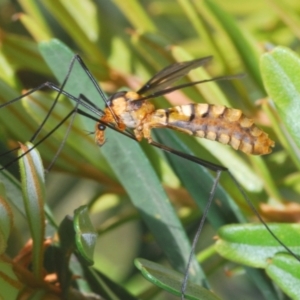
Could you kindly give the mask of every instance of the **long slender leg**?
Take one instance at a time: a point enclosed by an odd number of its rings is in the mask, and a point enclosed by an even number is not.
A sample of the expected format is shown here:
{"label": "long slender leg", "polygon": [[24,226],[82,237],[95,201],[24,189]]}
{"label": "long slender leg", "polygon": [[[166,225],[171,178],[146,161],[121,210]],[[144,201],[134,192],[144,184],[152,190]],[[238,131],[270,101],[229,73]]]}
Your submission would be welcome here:
{"label": "long slender leg", "polygon": [[[52,89],[61,93],[61,89],[59,88],[54,84],[50,82],[45,82],[37,87],[28,91],[20,96],[8,102],[1,105],[0,104],[0,109],[12,104],[24,98],[25,97],[30,95],[37,91],[41,90],[47,87],[48,88]],[[52,104],[50,109],[47,113],[45,117],[42,122],[29,140],[30,142],[34,142],[38,135],[41,131],[44,125],[49,118],[58,100],[58,97],[56,97]],[[1,156],[4,156],[19,149],[19,147],[17,147],[13,149],[1,154]]]}
{"label": "long slender leg", "polygon": [[76,61],[78,62],[93,84],[98,92],[103,101],[104,101],[110,110],[117,124],[117,117],[116,117],[114,112],[110,107],[108,104],[106,95],[104,93],[91,73],[81,58],[78,54],[75,54],[70,63],[67,73],[58,93],[48,113],[39,128],[36,132],[33,137],[33,141],[38,134],[39,134],[42,129],[42,128],[48,119],[56,104],[63,90],[69,79]]}
{"label": "long slender leg", "polygon": [[[78,99],[63,90],[69,79],[73,69],[75,62],[77,61],[90,79],[100,95],[103,100],[107,106],[107,98],[90,72],[87,67],[82,60],[80,56],[76,54],[72,59],[69,66],[68,71],[60,88],[54,84],[50,82],[46,82],[16,98],[12,100],[7,103],[0,105],[0,109],[17,101],[37,91],[47,87],[58,92],[58,93],[45,117],[40,125],[29,140],[32,143],[37,138],[45,124],[49,118],[55,107],[58,101],[61,94],[67,95],[67,97],[78,102],[85,103]],[[103,113],[100,109],[91,102],[88,99],[84,106],[90,110],[98,114]],[[19,147],[16,148],[4,153],[0,155],[5,155],[9,153],[18,149]],[[113,112],[112,113],[116,121],[117,120]],[[81,100],[85,101],[83,98]]]}
{"label": "long slender leg", "polygon": [[[47,114],[42,122],[36,131],[33,135],[30,140],[30,142],[33,142],[37,136],[38,136],[51,114],[56,105],[57,101],[58,101],[64,87],[66,85],[71,73],[74,66],[74,64],[76,60],[76,56],[74,56],[70,63],[68,71],[55,99],[54,100]],[[7,103],[0,106],[0,109],[5,106],[21,99],[24,97],[29,95],[36,91],[41,89],[47,86],[50,87],[51,83],[49,82],[45,82],[47,83],[42,84],[36,88],[31,90],[30,91],[15,99]]]}
{"label": "long slender leg", "polygon": [[0,171],[3,170],[25,155],[33,149],[35,148],[43,142],[57,130],[71,115],[75,113],[76,110],[74,109],[64,118],[51,130],[47,133],[44,137],[34,144],[34,146],[27,151],[25,152],[21,155],[17,157],[11,161],[7,164],[3,166],[0,169]]}
{"label": "long slender leg", "polygon": [[[85,115],[83,111],[79,110],[78,107],[80,104],[96,114],[103,112],[100,110],[87,99],[83,95],[77,98],[64,91],[63,89],[69,77],[75,61],[78,61],[94,84],[103,100],[107,103],[107,99],[95,80],[79,56],[77,54],[73,59],[70,65],[70,68],[61,88],[58,87],[52,83],[47,82],[15,99],[6,104],[0,106],[1,108],[18,100],[32,93],[45,87],[52,89],[58,92],[49,112],[43,121],[39,129],[38,129],[30,140],[35,140],[40,132],[43,126],[49,117],[55,106],[58,99],[61,94],[65,95],[76,102],[76,108],[69,113],[61,122],[42,139],[35,144],[35,147],[39,145],[64,123],[71,115],[75,115],[77,112],[83,115]],[[155,142],[151,142],[152,145],[161,149],[199,164],[213,171],[217,172],[217,175],[210,193],[209,201],[205,210],[199,226],[200,231],[201,231],[210,205],[213,199],[219,180],[222,171],[228,171],[227,168],[221,166],[181,152]],[[299,257],[295,256],[274,234],[263,221],[258,213],[234,177],[229,173],[236,185],[252,208],[254,208],[255,212],[274,238],[294,256],[299,260]],[[184,297],[184,293],[186,288],[188,276],[189,266],[190,262],[188,265],[182,287],[182,297]],[[55,157],[56,158],[65,142],[66,138],[71,127],[70,124],[62,145],[59,149]],[[194,250],[194,246],[198,240],[200,232],[198,232],[193,243],[192,250]],[[106,126],[116,130],[116,128],[108,124],[103,124]],[[122,131],[121,133],[133,138]],[[192,252],[189,261],[193,255],[193,251]]]}
{"label": "long slender leg", "polygon": [[[50,169],[51,169],[55,162],[57,158],[61,152],[66,142],[73,124],[75,119],[75,117],[78,112],[78,107],[80,102],[77,102],[75,107],[72,111],[70,122],[67,129],[62,141],[52,160],[48,166],[47,169],[48,173]],[[80,97],[79,98],[80,100]]]}
{"label": "long slender leg", "polygon": [[176,150],[172,148],[166,146],[162,144],[158,143],[154,141],[151,141],[150,144],[167,152],[169,152],[186,159],[192,161],[209,169],[216,172],[220,170],[222,171],[226,171],[228,170],[227,168],[220,165],[215,164],[199,158],[195,156],[190,155]]}
{"label": "long slender leg", "polygon": [[85,107],[92,112],[97,113],[95,114],[105,113],[99,108],[83,95],[82,94],[80,99],[65,91],[62,88],[51,82],[46,82],[24,93],[18,97],[0,105],[0,109],[10,105],[20,100],[25,97],[30,95],[37,91],[41,90],[45,88],[48,88],[66,96],[71,100],[76,102],[80,102],[81,105]]}
{"label": "long slender leg", "polygon": [[[91,73],[86,65],[78,54],[77,54],[73,57],[72,61],[73,63],[76,59],[80,65],[91,81],[95,87],[103,101],[104,101],[106,105],[110,111],[117,125],[118,121],[118,119],[108,102],[108,100],[102,89],[100,87],[94,77]],[[70,70],[69,71],[70,73]]]}
{"label": "long slender leg", "polygon": [[[77,98],[63,90],[52,82],[45,82],[37,87],[8,102],[1,105],[0,104],[0,109],[12,104],[24,98],[25,97],[30,95],[37,91],[47,88],[58,92],[58,94],[53,102],[50,109],[47,113],[41,124],[40,124],[38,128],[30,138],[29,140],[30,142],[34,142],[38,135],[40,133],[46,122],[49,118],[58,101],[58,97],[62,94],[66,96],[71,100],[75,101],[76,102],[76,106],[80,104],[81,105],[97,115],[101,116],[104,112],[84,96],[82,94],[81,97]],[[10,150],[6,152],[1,154],[1,156],[4,156],[19,149],[19,147]]]}
{"label": "long slender leg", "polygon": [[233,175],[232,175],[229,170],[228,173],[232,180],[238,188],[238,189],[243,196],[243,197],[246,201],[251,209],[268,231],[275,240],[290,254],[297,260],[300,262],[300,256],[297,255],[290,250],[274,233],[263,219],[253,204],[250,200],[248,196],[242,187]]}
{"label": "long slender leg", "polygon": [[189,257],[187,266],[185,272],[184,277],[181,288],[181,299],[184,300],[185,298],[185,294],[188,282],[189,272],[190,267],[195,251],[196,246],[203,228],[208,212],[215,195],[222,171],[218,170],[217,172],[216,170],[216,177],[214,180],[212,188],[210,192],[209,199],[205,208],[199,224],[198,227],[196,234],[194,237]]}
{"label": "long slender leg", "polygon": [[246,193],[236,179],[230,172],[227,168],[203,160],[197,157],[183,153],[171,148],[153,141],[149,143],[165,151],[194,162],[216,172],[216,177],[213,183],[208,202],[203,212],[197,232],[193,240],[191,251],[188,262],[183,281],[181,289],[182,299],[185,299],[184,296],[186,290],[189,274],[189,270],[191,261],[194,254],[194,251],[197,243],[210,207],[213,199],[215,195],[222,171],[227,171],[232,180],[235,184],[242,195],[254,213],[258,217],[261,222],[266,228],[274,239],[281,245],[294,257],[300,262],[300,257],[291,251],[272,231],[262,218],[257,210],[249,198]]}
{"label": "long slender leg", "polygon": [[[46,82],[14,99],[4,104],[0,105],[0,109],[11,104],[20,100],[25,97],[30,95],[36,91],[44,89],[45,87],[49,88],[58,92],[50,108],[42,122],[29,141],[34,142],[43,128],[45,124],[49,118],[55,107],[59,99],[60,95],[65,95],[70,99],[76,101],[76,107],[55,127],[43,138],[33,146],[35,148],[51,135],[72,115],[74,115],[68,127],[67,132],[48,169],[50,169],[57,158],[63,147],[65,143],[70,130],[79,105],[79,103],[91,111],[98,114],[103,114],[103,111],[96,106],[90,101],[85,97],[81,97],[77,98],[66,92],[63,89],[67,83],[71,73],[74,66],[75,61],[78,61],[88,76],[95,86],[104,101],[106,101],[106,98],[103,92],[83,62],[79,55],[75,55],[72,59],[70,64],[65,78],[60,88],[51,82]],[[2,168],[0,170],[1,170],[7,167],[23,156],[27,154],[27,151],[23,155],[16,158]],[[0,155],[5,155],[9,153],[18,149],[18,147]]]}

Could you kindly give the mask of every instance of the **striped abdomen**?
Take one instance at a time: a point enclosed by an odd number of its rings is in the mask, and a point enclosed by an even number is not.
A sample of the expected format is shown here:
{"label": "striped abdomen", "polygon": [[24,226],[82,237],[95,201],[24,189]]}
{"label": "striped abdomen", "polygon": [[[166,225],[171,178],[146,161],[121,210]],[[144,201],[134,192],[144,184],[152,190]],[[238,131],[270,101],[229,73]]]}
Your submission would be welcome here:
{"label": "striped abdomen", "polygon": [[[262,155],[270,153],[274,144],[273,140],[269,139],[268,134],[257,127],[252,119],[246,118],[240,110],[217,105],[201,104],[189,104],[166,109],[159,109],[154,112],[153,116],[153,127],[162,127],[160,126],[155,126],[155,122],[159,123],[164,126],[206,139],[218,141],[225,144],[231,145],[234,149],[242,151],[248,154],[258,155]],[[160,123],[164,118],[164,124]]]}

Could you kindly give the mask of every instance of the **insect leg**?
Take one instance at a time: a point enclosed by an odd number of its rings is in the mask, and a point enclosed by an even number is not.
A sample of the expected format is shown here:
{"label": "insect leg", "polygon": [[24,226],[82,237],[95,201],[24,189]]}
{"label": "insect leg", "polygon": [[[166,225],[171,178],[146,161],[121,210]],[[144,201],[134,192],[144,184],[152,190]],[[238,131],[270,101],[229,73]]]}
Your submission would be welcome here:
{"label": "insect leg", "polygon": [[290,254],[297,260],[300,262],[300,257],[297,255],[286,246],[274,233],[263,219],[253,204],[250,200],[248,196],[240,184],[236,179],[230,172],[228,169],[228,173],[232,180],[238,188],[238,189],[248,204],[251,209],[258,218],[263,225],[264,225],[267,230],[276,241]]}
{"label": "insect leg", "polygon": [[213,184],[209,197],[207,204],[204,210],[199,224],[195,235],[193,241],[191,248],[191,251],[189,257],[187,266],[185,272],[181,288],[181,299],[184,300],[185,298],[185,292],[187,287],[189,275],[189,271],[194,253],[195,253],[195,249],[201,233],[210,207],[215,195],[217,187],[218,186],[222,170],[217,170],[216,173],[216,177]]}
{"label": "insect leg", "polygon": [[[81,97],[77,98],[65,91],[60,87],[51,82],[45,82],[37,87],[10,101],[1,105],[0,104],[0,109],[5,107],[24,98],[25,97],[30,95],[37,91],[47,88],[59,92],[52,104],[47,114],[38,128],[34,133],[29,140],[30,142],[34,142],[44,126],[46,122],[49,118],[56,105],[60,95],[64,95],[70,99],[76,102],[76,106],[80,105],[86,108],[97,115],[102,115],[103,111],[95,105],[82,94]],[[1,156],[4,156],[20,148],[18,147],[1,154]]]}
{"label": "insect leg", "polygon": [[[107,127],[114,130],[115,131],[117,131],[122,134],[136,141],[137,141],[136,137],[135,136],[132,132],[119,130],[115,125],[112,125],[108,123],[101,121],[100,118],[96,118],[90,114],[80,109],[78,109],[78,113],[90,119],[95,121],[103,126],[103,129],[101,130],[105,130],[106,128]],[[85,103],[80,103],[89,110],[100,116],[102,114],[104,114],[104,112],[92,103],[85,95],[81,94],[80,97],[84,102]],[[92,107],[87,106],[91,103]],[[94,106],[95,110],[92,109]],[[76,101],[78,100],[73,99]]]}
{"label": "insect leg", "polygon": [[[102,99],[103,100],[110,111],[117,125],[118,122],[118,119],[113,110],[109,104],[107,100],[107,98],[103,91],[100,87],[99,85],[80,56],[77,54],[76,53],[71,62],[71,65],[76,60],[80,65],[91,81]],[[70,68],[68,73],[69,74],[70,72]]]}
{"label": "insect leg", "polygon": [[[48,166],[46,170],[49,172],[50,168],[51,169],[57,158],[61,152],[65,144],[70,132],[72,125],[73,125],[76,114],[78,111],[78,107],[80,103],[81,102],[78,101],[75,106],[75,107],[72,111],[70,122],[67,129],[62,141],[52,160]],[[79,97],[79,101],[81,99],[81,94]]]}
{"label": "insect leg", "polygon": [[[264,222],[247,195],[235,178],[226,168],[222,167],[222,169],[218,169],[219,166],[214,164],[211,166],[209,162],[209,169],[217,173],[217,178],[215,178],[213,182],[213,186],[210,192],[210,196],[209,200],[210,202],[217,190],[217,187],[219,180],[218,176],[221,171],[228,171],[228,173],[231,179],[235,184],[242,195],[243,197],[249,205],[255,215],[257,215],[259,219],[266,228],[275,239],[286,249],[288,248],[270,229],[266,223]],[[178,156],[190,160],[199,164],[202,165],[202,160],[198,160],[197,157],[191,156],[192,155],[187,156],[185,153],[181,154],[181,152],[180,151]],[[176,155],[178,154],[178,151],[174,151],[174,149],[170,149],[165,150],[167,147],[163,145],[158,144],[158,147],[168,152],[172,153]],[[286,250],[293,255],[299,261],[299,257],[289,249],[290,250]],[[197,241],[199,236],[198,232],[193,242],[193,245],[198,242]],[[203,209],[203,213],[206,217],[206,212],[207,208],[210,203],[206,205],[207,206]],[[186,276],[184,279],[183,283],[187,282],[187,275],[185,275]],[[188,269],[187,267],[185,274],[189,274],[188,273]],[[183,292],[186,288],[187,287],[182,287]],[[202,225],[199,225],[199,228],[202,228]],[[202,218],[200,224],[204,221],[203,220]],[[206,167],[206,163],[204,166]],[[192,250],[194,249],[193,246]]]}
{"label": "insect leg", "polygon": [[215,172],[220,171],[228,171],[228,169],[227,168],[217,164],[212,163],[192,155],[178,151],[165,145],[159,143],[154,141],[150,141],[152,142],[148,143],[156,147],[165,151],[166,152],[172,153],[180,157],[184,158],[188,160],[196,163],[210,170]]}
{"label": "insect leg", "polygon": [[[38,136],[45,124],[49,118],[59,98],[62,93],[64,86],[66,85],[71,73],[74,66],[75,61],[75,56],[74,56],[70,64],[66,75],[62,83],[61,87],[58,91],[58,93],[56,97],[47,114],[37,130],[34,134],[30,140],[30,142],[33,142],[37,136]],[[6,104],[0,105],[0,109],[5,106],[17,101],[35,92],[35,91],[43,89],[44,87],[48,87],[51,88],[51,86],[56,86],[50,82],[46,82],[24,94],[10,101]]]}
{"label": "insect leg", "polygon": [[[45,82],[37,87],[30,90],[18,97],[12,100],[1,105],[0,104],[0,109],[12,104],[24,98],[25,97],[30,95],[37,91],[41,90],[45,88],[49,88],[53,90],[58,91],[61,93],[61,89],[54,84],[50,82]],[[37,137],[41,131],[44,126],[44,125],[49,118],[58,100],[58,99],[59,94],[55,99],[50,109],[47,113],[45,117],[40,125],[29,140],[30,142],[34,142],[34,141]],[[20,148],[16,146],[16,148],[1,154],[1,156],[3,156],[16,150]]]}
{"label": "insect leg", "polygon": [[20,159],[20,158],[24,156],[33,149],[37,147],[39,145],[55,132],[71,115],[75,113],[76,109],[74,109],[70,111],[67,116],[60,121],[54,128],[47,133],[44,137],[34,144],[34,146],[27,151],[25,152],[21,155],[17,157],[5,165],[0,168],[0,171],[3,170],[12,164],[16,161]]}

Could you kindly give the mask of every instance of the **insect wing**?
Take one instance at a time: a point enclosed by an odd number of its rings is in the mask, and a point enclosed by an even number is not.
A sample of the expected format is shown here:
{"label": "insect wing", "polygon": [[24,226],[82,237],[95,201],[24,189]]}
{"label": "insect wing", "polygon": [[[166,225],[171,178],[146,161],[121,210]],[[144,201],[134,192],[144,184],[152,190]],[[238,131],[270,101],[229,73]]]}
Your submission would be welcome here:
{"label": "insect wing", "polygon": [[136,92],[141,95],[147,93],[154,93],[162,90],[169,86],[176,81],[187,75],[190,71],[203,65],[212,59],[212,55],[207,57],[203,58],[185,62],[179,62],[171,65],[165,68],[152,77],[142,88]]}

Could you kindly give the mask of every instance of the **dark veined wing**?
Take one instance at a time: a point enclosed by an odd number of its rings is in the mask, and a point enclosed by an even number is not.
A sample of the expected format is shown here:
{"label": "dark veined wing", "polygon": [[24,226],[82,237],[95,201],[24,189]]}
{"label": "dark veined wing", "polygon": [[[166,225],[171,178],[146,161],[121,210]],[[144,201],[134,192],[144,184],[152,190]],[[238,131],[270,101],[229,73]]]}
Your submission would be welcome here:
{"label": "dark veined wing", "polygon": [[152,95],[156,92],[161,91],[169,86],[176,81],[187,75],[190,71],[203,65],[212,59],[212,56],[206,57],[190,61],[176,63],[169,66],[160,71],[149,80],[142,88],[137,91],[138,94],[142,95],[151,93]]}
{"label": "dark veined wing", "polygon": [[234,74],[236,75],[231,75],[216,77],[202,80],[193,82],[191,82],[175,86],[154,92],[145,96],[142,96],[138,99],[133,101],[137,102],[141,102],[153,98],[165,95],[174,91],[177,90],[203,83],[220,81],[237,79],[244,78],[246,74]]}

